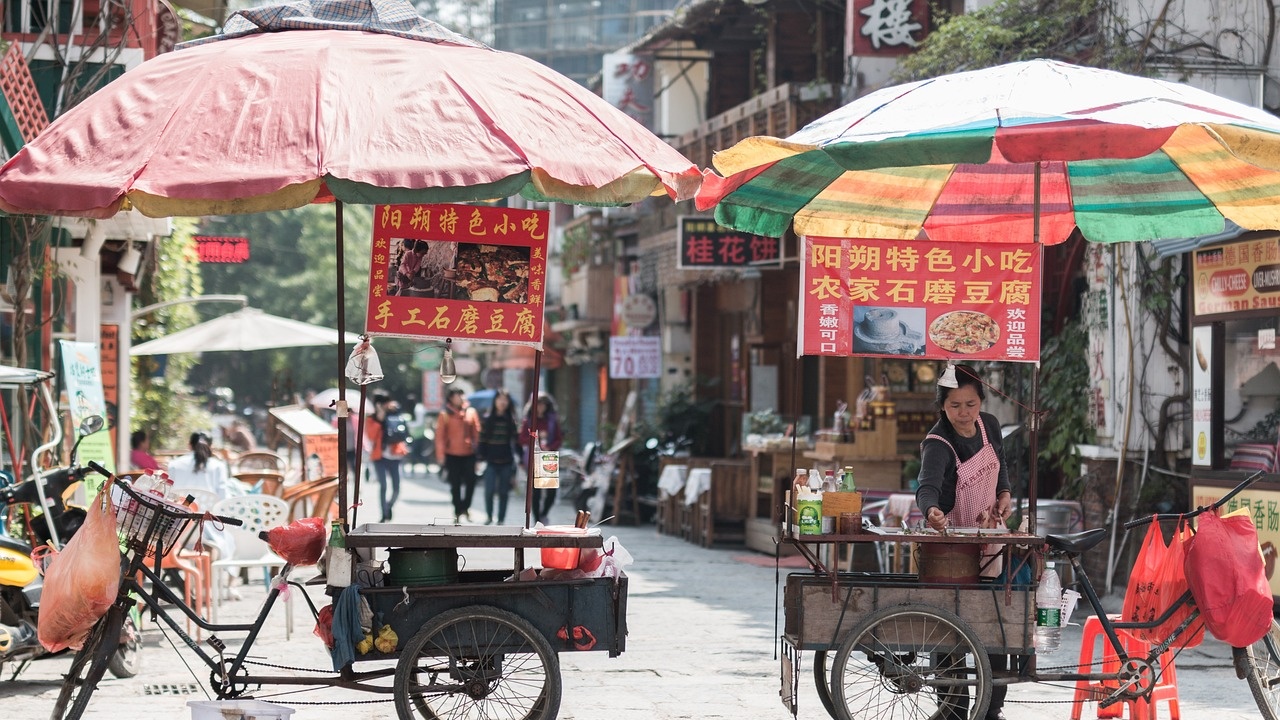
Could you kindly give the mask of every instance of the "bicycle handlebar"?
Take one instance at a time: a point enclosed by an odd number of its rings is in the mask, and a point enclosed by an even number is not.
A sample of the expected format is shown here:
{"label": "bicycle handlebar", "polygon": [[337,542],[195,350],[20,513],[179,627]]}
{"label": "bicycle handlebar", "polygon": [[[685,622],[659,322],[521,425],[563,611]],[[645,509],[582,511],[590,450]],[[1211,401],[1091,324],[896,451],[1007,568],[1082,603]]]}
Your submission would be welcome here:
{"label": "bicycle handlebar", "polygon": [[1184,519],[1189,519],[1209,510],[1217,509],[1265,475],[1264,471],[1259,470],[1249,476],[1220,499],[1208,506],[1202,506],[1192,511],[1185,513],[1176,513],[1156,514],[1128,521],[1122,527],[1127,530],[1156,521]]}
{"label": "bicycle handlebar", "polygon": [[[205,512],[197,513],[184,512],[176,510],[170,505],[162,503],[155,503],[152,498],[155,507],[163,514],[176,519],[201,520],[209,517],[226,525],[237,526],[243,525],[243,521],[233,517],[215,516]],[[109,481],[117,484],[129,495],[139,500],[143,499],[141,495],[126,483],[95,461],[87,461],[88,468],[108,478]]]}

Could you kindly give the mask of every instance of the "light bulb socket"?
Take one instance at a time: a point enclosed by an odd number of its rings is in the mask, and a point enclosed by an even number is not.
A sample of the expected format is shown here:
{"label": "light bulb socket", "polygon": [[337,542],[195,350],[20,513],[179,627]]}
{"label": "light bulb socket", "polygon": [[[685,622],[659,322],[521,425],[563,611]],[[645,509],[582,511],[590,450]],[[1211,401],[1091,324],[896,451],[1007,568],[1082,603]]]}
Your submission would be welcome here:
{"label": "light bulb socket", "polygon": [[98,223],[94,223],[87,233],[83,241],[80,252],[81,257],[88,259],[93,259],[97,258],[98,254],[106,239],[106,233],[102,226]]}
{"label": "light bulb socket", "polygon": [[141,252],[131,243],[130,243],[120,258],[117,263],[117,269],[122,272],[132,275],[137,275],[142,256]]}
{"label": "light bulb socket", "polygon": [[446,384],[452,384],[457,378],[456,364],[450,347],[446,346],[441,362],[439,371],[441,381]]}

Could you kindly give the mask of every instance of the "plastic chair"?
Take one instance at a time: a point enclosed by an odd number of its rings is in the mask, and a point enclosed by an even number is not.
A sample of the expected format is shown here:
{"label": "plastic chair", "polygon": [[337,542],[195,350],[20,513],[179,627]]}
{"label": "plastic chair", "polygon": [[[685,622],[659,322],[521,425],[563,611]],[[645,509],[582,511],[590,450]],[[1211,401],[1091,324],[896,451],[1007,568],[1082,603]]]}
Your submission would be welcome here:
{"label": "plastic chair", "polygon": [[233,477],[253,489],[257,493],[279,497],[283,493],[285,477],[282,473],[273,471],[246,471],[235,473]]}
{"label": "plastic chair", "polygon": [[[227,525],[225,529],[235,542],[235,550],[232,557],[219,559],[212,564],[214,569],[226,569],[235,572],[242,568],[253,567],[264,568],[264,585],[269,588],[271,571],[286,565],[285,560],[272,552],[266,542],[259,537],[260,533],[286,524],[290,506],[283,499],[270,495],[252,494],[220,500],[211,511],[215,515],[240,519],[244,525],[238,526]],[[292,629],[292,604],[286,598],[286,638],[290,637]],[[215,593],[213,605],[215,620],[217,615],[218,599]]]}
{"label": "plastic chair", "polygon": [[287,488],[282,496],[289,504],[289,522],[306,517],[318,517],[328,521],[333,515],[332,507],[339,485],[339,476],[329,476]]}
{"label": "plastic chair", "polygon": [[[1121,718],[1127,706],[1129,720],[1158,720],[1157,704],[1165,701],[1168,705],[1170,720],[1180,720],[1176,672],[1172,650],[1166,650],[1159,658],[1160,674],[1148,698],[1138,698],[1097,710],[1097,718]],[[1085,620],[1078,671],[1081,675],[1091,672],[1095,644],[1100,640],[1102,648],[1102,673],[1113,673],[1119,671],[1119,661],[1096,616],[1091,616]],[[1079,680],[1076,684],[1070,720],[1081,720],[1084,702],[1097,700],[1115,690],[1113,683]],[[1150,645],[1120,631],[1119,636],[1127,653],[1132,656],[1144,656],[1150,651]],[[1108,615],[1112,622],[1120,621],[1119,615]]]}
{"label": "plastic chair", "polygon": [[247,471],[269,471],[283,474],[286,470],[288,465],[285,459],[276,453],[268,451],[250,451],[238,455],[233,462],[233,466],[236,472]]}

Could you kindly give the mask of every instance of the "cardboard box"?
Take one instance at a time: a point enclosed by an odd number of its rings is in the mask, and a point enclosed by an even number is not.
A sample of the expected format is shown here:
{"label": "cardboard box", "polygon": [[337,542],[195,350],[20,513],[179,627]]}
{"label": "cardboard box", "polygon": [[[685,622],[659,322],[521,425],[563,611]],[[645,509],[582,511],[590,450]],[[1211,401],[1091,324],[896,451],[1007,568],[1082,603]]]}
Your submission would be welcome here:
{"label": "cardboard box", "polygon": [[854,492],[823,492],[822,515],[826,517],[838,517],[843,513],[860,513],[862,508],[862,492],[852,491]]}

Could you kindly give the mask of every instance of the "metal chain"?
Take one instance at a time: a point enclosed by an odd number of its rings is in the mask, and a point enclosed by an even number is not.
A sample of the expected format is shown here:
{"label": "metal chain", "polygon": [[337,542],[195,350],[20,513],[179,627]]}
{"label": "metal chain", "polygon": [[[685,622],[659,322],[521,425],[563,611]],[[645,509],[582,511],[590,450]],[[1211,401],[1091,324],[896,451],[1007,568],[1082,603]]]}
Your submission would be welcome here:
{"label": "metal chain", "polygon": [[305,668],[275,664],[252,660],[247,658],[243,661],[242,666],[255,666],[275,669],[318,674],[330,674],[334,672],[329,669],[323,669]]}

